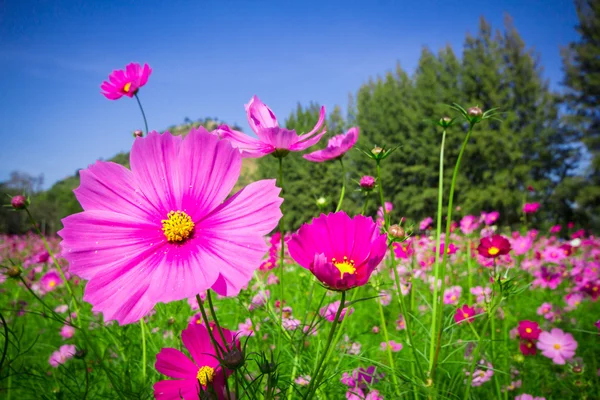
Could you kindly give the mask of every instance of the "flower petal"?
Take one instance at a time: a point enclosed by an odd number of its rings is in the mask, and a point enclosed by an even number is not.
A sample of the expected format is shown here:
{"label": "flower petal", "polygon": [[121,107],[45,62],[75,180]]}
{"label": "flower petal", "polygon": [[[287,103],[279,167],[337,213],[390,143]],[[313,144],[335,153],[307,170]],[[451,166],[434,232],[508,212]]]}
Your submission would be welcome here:
{"label": "flower petal", "polygon": [[194,400],[199,398],[200,390],[197,380],[186,379],[184,380],[165,380],[159,381],[154,384],[154,395],[156,400],[179,400],[183,398],[185,400]]}
{"label": "flower petal", "polygon": [[[182,340],[198,367],[208,366],[215,369],[219,364],[219,360],[215,357],[216,351],[212,345],[208,330],[203,324],[189,324],[187,328],[182,333]],[[218,335],[218,333],[215,329],[213,334]]]}
{"label": "flower petal", "polygon": [[173,348],[162,348],[160,352],[156,356],[156,360],[155,367],[158,372],[172,378],[188,378],[195,379],[198,371],[199,367],[180,351]]}

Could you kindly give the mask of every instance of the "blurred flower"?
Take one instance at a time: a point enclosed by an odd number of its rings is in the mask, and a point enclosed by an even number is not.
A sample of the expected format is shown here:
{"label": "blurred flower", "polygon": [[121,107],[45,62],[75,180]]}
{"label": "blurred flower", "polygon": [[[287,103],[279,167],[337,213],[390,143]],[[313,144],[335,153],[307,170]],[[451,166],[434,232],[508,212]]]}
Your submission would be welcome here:
{"label": "blurred flower", "polygon": [[564,250],[559,247],[555,246],[547,246],[542,253],[542,258],[545,262],[549,263],[560,264],[563,259],[567,258],[567,256],[564,251]]}
{"label": "blurred flower", "polygon": [[515,397],[515,400],[547,400],[543,397],[535,397],[531,395],[527,394],[522,394]]}
{"label": "blurred flower", "polygon": [[367,175],[360,178],[360,187],[365,190],[371,190],[374,188],[375,182],[375,178]]}
{"label": "blurred flower", "polygon": [[532,340],[537,340],[539,336],[542,331],[539,327],[538,323],[531,321],[527,320],[523,320],[519,322],[518,329],[519,336],[523,339]]}
{"label": "blurred flower", "polygon": [[431,227],[433,223],[433,219],[431,217],[427,217],[421,221],[419,225],[419,229],[422,231],[424,231]]}
{"label": "blurred flower", "polygon": [[480,220],[484,222],[487,225],[491,225],[498,220],[499,216],[499,212],[495,211],[493,211],[489,213],[485,212],[481,212],[481,215]]}
{"label": "blurred flower", "polygon": [[49,363],[52,367],[56,368],[60,365],[65,363],[66,361],[74,356],[76,352],[76,346],[67,344],[60,347],[58,351],[53,352],[49,359]]}
{"label": "blurred flower", "polygon": [[75,328],[73,326],[69,325],[64,325],[61,330],[60,333],[60,334],[63,338],[64,339],[69,339],[73,337],[75,332]]}
{"label": "blurred flower", "polygon": [[444,304],[450,304],[457,305],[460,297],[462,293],[462,287],[460,286],[454,286],[444,290],[443,300]]}
{"label": "blurred flower", "polygon": [[479,245],[477,249],[478,253],[483,257],[490,258],[496,258],[502,255],[508,254],[511,249],[510,243],[507,239],[500,235],[495,235],[491,237],[482,238]]}
{"label": "blurred flower", "polygon": [[49,270],[40,280],[41,287],[44,292],[49,292],[54,290],[57,286],[62,286],[63,282],[59,273],[55,270]]}
{"label": "blurred flower", "polygon": [[388,341],[390,342],[383,342],[380,344],[381,350],[386,351],[388,347],[388,345],[392,352],[396,352],[401,351],[403,347],[401,343],[398,343],[392,340]]}
{"label": "blurred flower", "polygon": [[460,224],[460,228],[462,232],[466,235],[468,235],[472,233],[475,229],[477,229],[481,221],[477,217],[470,215],[466,215],[461,219]]}
{"label": "blurred flower", "polygon": [[270,291],[268,290],[263,291],[265,292],[261,291],[254,296],[251,301],[251,303],[248,309],[251,311],[258,308],[262,307],[266,303],[270,296]]}
{"label": "blurred flower", "polygon": [[536,203],[525,203],[523,206],[523,212],[526,214],[531,214],[537,212],[540,206],[540,203],[534,202]]}
{"label": "blurred flower", "polygon": [[[324,318],[331,322],[333,322],[335,318],[338,309],[340,305],[340,301],[336,301],[326,306],[321,308],[319,314]],[[340,322],[344,319],[346,315],[351,315],[355,310],[351,307],[346,307],[342,309],[342,310],[338,319],[338,322]]]}
{"label": "blurred flower", "polygon": [[227,139],[236,149],[237,147],[244,158],[259,158],[274,153],[281,158],[289,152],[301,151],[316,144],[326,132],[324,128],[321,132],[325,119],[325,107],[321,108],[318,122],[310,132],[298,136],[295,131],[280,127],[274,113],[255,95],[246,106],[246,111],[249,125],[258,138],[253,137],[232,129],[226,125],[222,125],[215,132],[220,138]]}
{"label": "blurred flower", "polygon": [[116,70],[111,73],[108,78],[108,81],[104,81],[101,85],[102,93],[107,99],[114,100],[118,99],[125,95],[131,98],[137,93],[139,89],[146,84],[151,73],[152,69],[145,63],[143,67],[137,63],[130,63],[125,68],[125,70]]}
{"label": "blurred flower", "polygon": [[566,361],[574,356],[578,344],[570,333],[566,333],[557,328],[553,328],[550,332],[541,332],[537,346],[545,357],[551,358],[555,364],[563,365]]}
{"label": "blurred flower", "polygon": [[[471,385],[472,387],[476,387],[480,386],[489,381],[490,381],[494,374],[493,368],[492,364],[488,362],[487,364],[483,365],[483,361],[479,363],[480,368],[475,369],[473,373],[473,377]],[[469,375],[469,372],[466,372],[467,376]]]}
{"label": "blurred flower", "polygon": [[555,225],[551,227],[550,232],[551,233],[559,233],[561,230],[561,225]]}
{"label": "blurred flower", "polygon": [[381,290],[379,294],[379,300],[382,305],[385,306],[389,305],[391,303],[392,297],[390,293],[384,290]]}
{"label": "blurred flower", "polygon": [[533,239],[529,236],[519,236],[512,239],[511,242],[512,248],[515,255],[522,255],[527,253],[531,248],[533,244]]}
{"label": "blurred flower", "polygon": [[344,134],[335,135],[329,140],[326,148],[302,156],[307,160],[314,162],[323,162],[333,160],[340,158],[353,147],[357,140],[359,135],[359,127],[352,127]]}
{"label": "blurred flower", "polygon": [[304,376],[299,376],[293,381],[297,384],[301,386],[306,386],[310,383],[311,379],[312,378],[308,375],[302,375]]}
{"label": "blurred flower", "polygon": [[28,206],[28,201],[26,197],[22,195],[16,195],[12,197],[11,202],[11,206],[15,209],[17,210],[24,209]]}
{"label": "blurred flower", "polygon": [[243,322],[238,324],[238,335],[241,336],[254,336],[255,334],[255,330],[258,331],[259,327],[254,328],[254,327],[250,318],[248,318]]}
{"label": "blurred flower", "polygon": [[344,211],[320,216],[312,220],[311,224],[304,224],[293,236],[288,245],[291,257],[304,268],[309,270],[326,286],[331,290],[344,291],[367,283],[371,274],[383,259],[387,250],[386,235],[381,235],[377,232],[377,228],[370,217],[358,215],[352,219]]}
{"label": "blurred flower", "polygon": [[535,342],[533,340],[521,339],[519,344],[519,348],[522,354],[525,355],[535,355],[537,354],[537,350]]}
{"label": "blurred flower", "polygon": [[463,322],[465,320],[470,323],[473,320],[476,313],[474,308],[470,307],[466,304],[456,310],[454,317],[455,322],[459,324]]}
{"label": "blurred flower", "polygon": [[84,299],[94,305],[93,310],[103,312],[106,320],[116,320],[123,324],[137,321],[150,311],[156,303],[184,299],[211,288],[220,295],[234,296],[249,282],[267,250],[264,236],[276,226],[281,216],[279,190],[274,180],[262,180],[248,185],[233,196],[226,198],[237,182],[241,168],[241,156],[230,145],[200,128],[183,137],[152,132],[147,137],[135,139],[131,153],[131,171],[115,163],[99,162],[80,172],[81,182],[75,193],[84,211],[62,219],[64,227],[60,232],[63,257],[69,262],[71,272],[89,281],[85,289]]}

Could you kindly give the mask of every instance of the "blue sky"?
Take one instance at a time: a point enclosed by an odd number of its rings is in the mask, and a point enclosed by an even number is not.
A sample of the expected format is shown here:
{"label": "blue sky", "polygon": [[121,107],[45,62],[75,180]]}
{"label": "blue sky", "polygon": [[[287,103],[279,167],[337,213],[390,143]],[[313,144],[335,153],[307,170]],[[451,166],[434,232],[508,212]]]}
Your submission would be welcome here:
{"label": "blue sky", "polygon": [[101,158],[108,158],[121,151],[129,151],[133,139],[130,132],[144,127],[135,100],[127,98],[111,102],[100,95],[99,86],[113,69],[120,69],[132,61],[150,64],[154,71],[148,83],[139,93],[148,117],[150,129],[161,130],[188,118],[217,117],[231,124],[238,123],[248,132],[243,105],[256,93],[283,120],[298,103],[318,102],[330,109],[336,104],[346,106],[349,93],[353,93],[369,78],[393,69],[397,61],[412,74],[424,45],[435,51],[450,43],[459,55],[467,32],[475,33],[482,15],[496,28],[501,28],[505,12],[509,13],[526,44],[540,52],[546,76],[557,90],[562,76],[559,48],[576,39],[577,18],[572,0],[470,1],[403,1],[399,0],[341,1],[262,1],[258,0],[184,1],[24,1],[0,2],[0,181],[6,179],[13,169],[36,175],[44,173],[46,187]]}

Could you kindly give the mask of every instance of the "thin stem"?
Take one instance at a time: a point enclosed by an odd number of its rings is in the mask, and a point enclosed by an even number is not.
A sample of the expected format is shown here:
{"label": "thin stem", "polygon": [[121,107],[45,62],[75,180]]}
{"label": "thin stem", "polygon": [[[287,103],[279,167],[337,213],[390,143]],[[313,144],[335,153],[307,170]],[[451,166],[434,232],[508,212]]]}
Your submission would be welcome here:
{"label": "thin stem", "polygon": [[468,304],[473,304],[473,295],[471,292],[471,290],[473,286],[473,279],[471,269],[472,256],[471,253],[471,243],[470,239],[467,239],[467,268],[468,290]]}
{"label": "thin stem", "polygon": [[342,169],[342,188],[338,204],[337,205],[335,212],[337,212],[341,210],[341,208],[343,201],[345,193],[346,185],[346,179],[345,170],[342,158],[338,158]]}
{"label": "thin stem", "polygon": [[305,398],[309,399],[312,398],[312,394],[318,387],[319,381],[323,371],[320,371],[322,366],[325,362],[329,353],[336,328],[340,316],[345,304],[346,292],[342,291],[341,297],[340,304],[334,318],[332,322],[332,326],[330,330],[325,348],[318,362],[313,375],[314,379],[310,382],[308,390]]}
{"label": "thin stem", "polygon": [[0,319],[4,328],[4,332],[5,340],[2,356],[0,360],[0,370],[1,370],[5,360],[7,352],[8,347],[9,337],[8,327],[6,321],[3,316],[1,312],[0,315]]}
{"label": "thin stem", "polygon": [[[445,146],[446,130],[443,129],[439,160],[438,198],[437,213],[436,238],[436,248],[434,274],[434,285],[432,318],[430,334],[431,339],[430,344],[429,375],[432,374],[434,355],[436,344],[435,338],[436,336],[438,304],[439,290],[438,284],[440,277],[440,261],[442,218],[443,199],[444,163],[444,152]],[[447,248],[447,244],[445,244],[445,249]]]}
{"label": "thin stem", "polygon": [[148,128],[147,120],[144,111],[137,93],[134,95],[136,99],[143,117],[144,122],[145,126],[146,134],[147,135],[149,131]]}
{"label": "thin stem", "polygon": [[365,197],[365,201],[363,205],[363,207],[361,213],[362,215],[366,215],[366,212],[368,205],[370,197],[368,193]]}
{"label": "thin stem", "polygon": [[[451,241],[450,231],[452,222],[453,202],[455,187],[461,160],[473,130],[474,124],[470,124],[468,132],[462,144],[454,169],[448,199],[447,214],[445,238],[445,249],[449,248]],[[441,295],[439,299],[435,299],[434,305],[440,303],[438,315],[434,314],[434,318],[437,317],[437,337],[434,335],[431,339],[435,341],[437,339],[437,343],[432,365],[430,370],[432,377],[435,375],[435,369],[439,356],[439,352],[441,344],[441,337],[443,332],[442,323],[444,311],[441,305]],[[440,274],[441,284],[440,293],[443,293],[445,288],[445,280],[447,256],[448,252],[444,250],[440,270]],[[437,280],[435,283],[435,287],[437,287]]]}
{"label": "thin stem", "polygon": [[143,318],[141,319],[140,320],[141,336],[142,346],[142,375],[145,382],[146,379],[146,342],[145,331],[144,322]]}
{"label": "thin stem", "polygon": [[480,335],[476,335],[478,339],[478,343],[476,348],[473,354],[473,358],[471,364],[469,376],[467,382],[465,394],[463,399],[468,400],[469,398],[473,377],[474,370],[479,359],[480,354],[483,341],[482,339],[485,335],[490,321],[489,317],[482,330]]}
{"label": "thin stem", "polygon": [[[490,317],[491,341],[491,361],[492,365],[497,365],[496,361],[497,361],[496,355],[497,355],[495,346],[496,334],[495,319],[493,315]],[[494,374],[494,379],[496,390],[497,398],[500,399],[502,398],[502,394],[499,380],[498,373]]]}
{"label": "thin stem", "polygon": [[379,161],[378,160],[376,165],[377,175],[377,182],[379,190],[380,203],[381,203],[384,220],[386,227],[387,227],[388,222],[388,218],[384,199],[383,190],[381,182],[381,170]]}
{"label": "thin stem", "polygon": [[[280,310],[279,325],[282,326],[283,322],[283,311],[282,313],[284,298],[284,282],[283,278],[284,272],[285,242],[285,234],[284,217],[283,213],[281,219],[279,220],[280,244],[280,274],[279,278],[280,292]],[[282,195],[283,193],[284,176],[283,171],[283,157],[279,157],[279,179],[278,183],[281,190]],[[279,339],[281,336],[279,334]]]}
{"label": "thin stem", "polygon": [[229,347],[217,318],[212,301],[211,291],[210,289],[206,291],[207,295],[207,299],[209,304],[209,308],[213,321],[215,324],[217,328],[217,330],[221,338],[226,350],[229,352]]}
{"label": "thin stem", "polygon": [[375,298],[378,304],[379,313],[380,315],[381,327],[383,331],[386,344],[386,351],[391,370],[392,370],[392,380],[396,394],[400,396],[398,379],[397,378],[395,371],[396,370],[392,352],[391,347],[389,341],[389,337],[387,329],[385,316],[383,311],[383,307],[379,298]]}

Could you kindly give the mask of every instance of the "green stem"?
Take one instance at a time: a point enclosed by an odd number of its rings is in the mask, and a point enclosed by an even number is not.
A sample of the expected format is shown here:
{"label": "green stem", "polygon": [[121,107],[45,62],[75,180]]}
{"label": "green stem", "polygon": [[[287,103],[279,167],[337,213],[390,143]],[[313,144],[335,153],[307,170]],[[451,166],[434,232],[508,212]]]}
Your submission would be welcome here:
{"label": "green stem", "polygon": [[470,373],[467,382],[465,394],[463,399],[468,400],[469,398],[473,377],[474,370],[479,359],[480,354],[483,341],[482,339],[485,335],[490,321],[489,316],[482,330],[480,335],[477,334],[471,324],[471,322],[467,322],[471,327],[475,333],[478,340],[477,346],[473,354],[473,357],[470,368]]}
{"label": "green stem", "polygon": [[340,316],[345,304],[346,293],[344,290],[341,295],[341,299],[340,304],[334,318],[332,322],[332,326],[328,335],[327,344],[318,362],[313,375],[314,379],[310,382],[308,390],[305,399],[312,399],[312,394],[318,387],[319,381],[323,371],[320,371],[322,366],[325,362],[330,352],[329,352],[338,322]]}
{"label": "green stem", "polygon": [[7,350],[8,350],[9,334],[8,327],[6,321],[1,313],[0,314],[0,319],[4,328],[5,343],[4,344],[3,350],[2,357],[0,360],[0,371],[2,367],[6,358]]}
{"label": "green stem", "polygon": [[[434,270],[434,285],[432,318],[430,334],[431,339],[430,344],[429,374],[431,377],[434,364],[434,354],[436,346],[436,340],[438,304],[438,298],[440,294],[438,284],[440,277],[440,254],[442,222],[443,195],[444,167],[444,152],[445,146],[446,130],[443,129],[439,160],[438,198],[437,213],[436,240],[435,265]],[[445,244],[445,249],[447,248],[448,244]]]}
{"label": "green stem", "polygon": [[361,213],[362,215],[366,215],[366,211],[368,206],[369,200],[369,195],[368,193],[365,197],[365,201],[363,205],[363,207]]}
{"label": "green stem", "polygon": [[386,352],[392,373],[392,380],[396,394],[400,397],[399,385],[397,377],[395,371],[395,364],[389,341],[389,337],[387,329],[387,326],[382,304],[379,298],[374,299],[377,301],[380,317],[381,327],[383,331],[386,344]]}
{"label": "green stem", "polygon": [[146,342],[145,331],[144,322],[143,318],[141,319],[140,320],[141,333],[142,349],[142,375],[145,382],[146,379]]}
{"label": "green stem", "polygon": [[468,290],[468,304],[473,304],[473,295],[471,292],[471,290],[473,286],[473,280],[471,266],[472,259],[471,250],[471,242],[469,238],[467,241],[467,268]]}
{"label": "green stem", "polygon": [[[280,242],[280,274],[279,278],[280,292],[280,305],[279,309],[280,313],[279,318],[279,325],[282,326],[283,324],[283,315],[284,289],[284,281],[283,277],[284,273],[284,261],[285,253],[284,249],[285,243],[285,235],[284,216],[283,213],[279,222]],[[283,195],[283,186],[284,182],[283,165],[283,157],[279,157],[279,180],[278,184],[281,189],[282,197]],[[279,338],[281,337],[279,334]]]}
{"label": "green stem", "polygon": [[[453,202],[455,187],[461,160],[473,130],[474,124],[470,124],[468,132],[464,140],[459,153],[454,169],[449,193],[447,211],[446,229],[445,236],[445,249],[449,248],[451,241],[450,231],[452,222]],[[440,298],[435,301],[440,303],[438,315],[437,316],[437,343],[433,363],[431,370],[432,378],[435,374],[435,370],[439,355],[441,343],[441,338],[443,331],[442,327],[443,313],[443,307],[441,307],[441,295]],[[443,293],[445,288],[445,279],[447,256],[447,251],[443,251],[442,262],[440,269],[440,274],[441,284],[440,293]],[[435,282],[435,286],[437,286],[437,282]],[[434,340],[435,336],[431,338]]]}
{"label": "green stem", "polygon": [[[491,341],[491,361],[492,365],[498,367],[499,370],[499,366],[497,365],[496,350],[495,346],[496,334],[495,319],[493,315],[490,317]],[[496,394],[498,399],[502,399],[502,394],[498,375],[496,372],[494,375],[494,379],[496,390]]]}
{"label": "green stem", "polygon": [[341,157],[339,159],[342,170],[342,188],[338,204],[337,205],[335,212],[336,212],[340,211],[344,197],[345,193],[346,183],[346,178],[344,165]]}
{"label": "green stem", "polygon": [[146,131],[146,135],[149,133],[147,121],[144,111],[137,93],[136,92],[135,97],[136,99],[143,117],[144,122]]}
{"label": "green stem", "polygon": [[376,165],[377,175],[377,181],[379,192],[380,202],[382,207],[382,211],[386,228],[387,228],[388,222],[388,218],[386,209],[385,204],[383,190],[381,182],[381,172],[380,163],[378,160]]}
{"label": "green stem", "polygon": [[210,289],[206,291],[208,303],[209,303],[209,308],[213,321],[217,328],[217,330],[221,338],[227,352],[229,352],[229,345],[226,340],[224,334],[220,325],[217,318],[212,301],[211,291]]}

